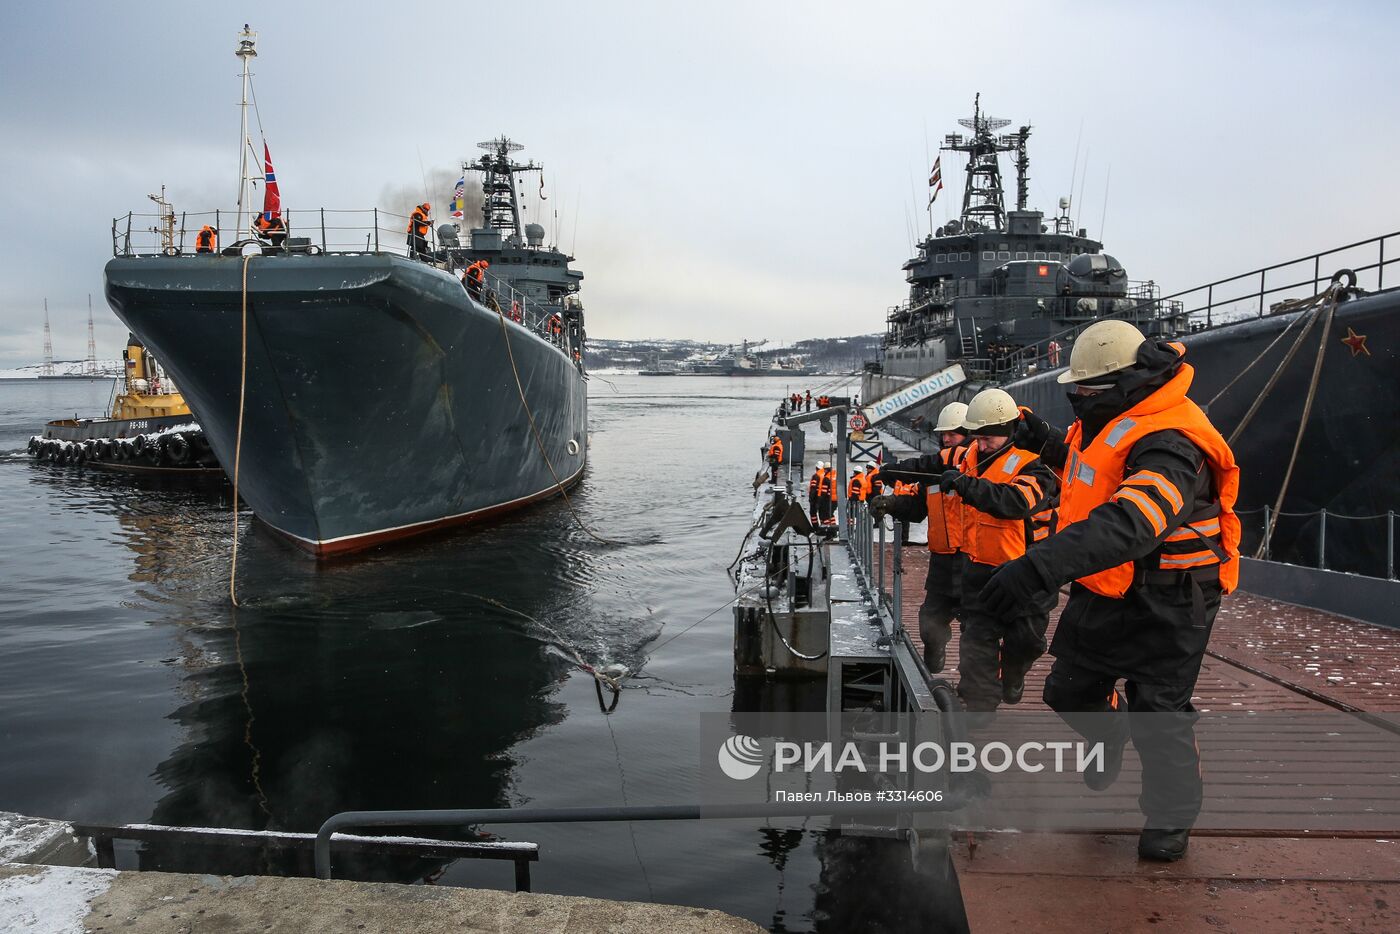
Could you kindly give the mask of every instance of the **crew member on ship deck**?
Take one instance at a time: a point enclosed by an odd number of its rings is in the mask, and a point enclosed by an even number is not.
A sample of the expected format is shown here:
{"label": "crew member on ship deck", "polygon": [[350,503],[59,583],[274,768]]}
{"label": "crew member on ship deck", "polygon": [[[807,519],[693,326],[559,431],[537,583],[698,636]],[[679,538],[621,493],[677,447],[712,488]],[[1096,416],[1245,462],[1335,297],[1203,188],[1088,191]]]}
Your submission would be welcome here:
{"label": "crew member on ship deck", "polygon": [[431,206],[427,201],[415,207],[410,218],[408,229],[408,246],[413,257],[426,260],[431,258],[428,242],[428,235],[431,224],[430,218]]}

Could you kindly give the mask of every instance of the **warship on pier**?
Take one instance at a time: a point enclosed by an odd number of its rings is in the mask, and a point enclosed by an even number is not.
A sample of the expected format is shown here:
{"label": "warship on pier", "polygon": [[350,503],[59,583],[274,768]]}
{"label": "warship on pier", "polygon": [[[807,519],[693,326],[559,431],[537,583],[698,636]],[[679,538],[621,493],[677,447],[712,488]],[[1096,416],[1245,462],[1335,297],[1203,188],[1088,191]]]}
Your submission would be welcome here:
{"label": "warship on pier", "polygon": [[[230,245],[217,252],[185,253],[181,248],[144,252],[133,246],[131,220],[113,224],[115,255],[105,268],[106,295],[115,312],[172,373],[216,454],[259,519],[316,556],[337,554],[497,514],[557,495],[582,477],[587,454],[587,393],[583,363],[583,312],[574,297],[580,276],[528,226],[521,229],[515,178],[536,168],[509,161],[518,145],[504,139],[483,144],[489,155],[465,167],[484,172],[482,228],[470,232],[470,244],[441,243],[425,252],[382,243],[404,244],[408,223],[375,210],[371,228],[344,233],[348,222],[300,222],[271,199],[273,177],[269,157],[263,213],[251,209],[251,176],[245,167],[232,229],[227,211],[207,218]],[[253,34],[245,28],[236,53],[244,64],[243,156],[253,150],[247,131],[248,63],[255,54]],[[466,261],[491,259],[482,290],[470,295],[458,273]],[[285,220],[286,238],[261,239],[253,221],[259,217]]]}
{"label": "warship on pier", "polygon": [[[966,379],[901,414],[905,428],[919,432],[948,401],[965,400],[987,385],[1002,386],[1053,424],[1067,426],[1073,418],[1063,387],[1055,381],[1080,330],[1105,317],[1131,321],[1152,339],[1180,341],[1195,372],[1191,394],[1232,442],[1243,472],[1239,510],[1253,514],[1257,542],[1266,506],[1290,521],[1276,523],[1267,553],[1276,560],[1314,564],[1327,511],[1336,518],[1385,519],[1400,497],[1400,289],[1385,288],[1389,234],[1165,296],[1155,283],[1130,280],[1122,264],[1072,220],[1068,198],[1053,218],[1028,207],[1029,125],[1003,134],[1011,122],[986,116],[978,102],[972,117],[959,121],[969,132],[948,135],[941,150],[967,156],[961,215],[930,233],[903,267],[910,290],[907,300],[889,310],[880,360],[868,365],[860,396],[873,400],[957,363]],[[1360,521],[1335,524],[1325,532],[1331,566],[1380,573],[1385,566],[1386,532]],[[1015,210],[1006,210],[999,158],[1011,153],[1016,171]],[[1333,279],[1329,258],[1351,265]],[[1374,250],[1375,262],[1357,264],[1367,249]]]}

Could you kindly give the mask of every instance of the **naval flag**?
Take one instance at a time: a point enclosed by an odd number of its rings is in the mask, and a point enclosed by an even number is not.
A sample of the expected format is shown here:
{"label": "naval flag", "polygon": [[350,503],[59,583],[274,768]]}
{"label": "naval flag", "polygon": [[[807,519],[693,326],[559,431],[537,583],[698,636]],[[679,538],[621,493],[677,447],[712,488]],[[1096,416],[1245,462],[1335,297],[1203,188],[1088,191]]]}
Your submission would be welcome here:
{"label": "naval flag", "polygon": [[463,218],[464,195],[465,183],[465,178],[463,175],[458,181],[454,189],[453,198],[451,204],[452,209],[451,216],[458,219]]}
{"label": "naval flag", "polygon": [[944,188],[941,179],[941,155],[936,159],[932,168],[928,184],[933,191],[928,203],[931,205],[936,199],[938,192]]}
{"label": "naval flag", "polygon": [[265,153],[265,181],[263,215],[266,220],[270,221],[280,216],[280,192],[273,166],[270,159],[270,153],[266,141],[264,145]]}

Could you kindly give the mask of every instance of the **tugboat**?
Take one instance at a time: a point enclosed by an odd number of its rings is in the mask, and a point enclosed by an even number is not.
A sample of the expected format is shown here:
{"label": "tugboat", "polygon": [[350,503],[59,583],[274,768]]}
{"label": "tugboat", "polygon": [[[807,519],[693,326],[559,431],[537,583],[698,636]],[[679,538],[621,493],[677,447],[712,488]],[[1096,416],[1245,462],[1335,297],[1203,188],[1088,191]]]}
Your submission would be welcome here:
{"label": "tugboat", "polygon": [[[338,235],[359,243],[347,250],[331,239],[312,244],[273,200],[270,158],[263,212],[250,211],[253,179],[244,167],[234,228],[217,230],[227,211],[194,221],[236,240],[219,252],[141,253],[130,236],[115,238],[114,257],[105,268],[106,294],[115,312],[176,378],[220,462],[227,465],[241,495],[262,522],[317,557],[343,553],[512,510],[559,494],[581,478],[587,460],[587,403],[582,310],[572,296],[581,275],[568,269],[564,255],[540,248],[528,227],[521,243],[514,180],[524,168],[503,160],[498,146],[486,161],[484,229],[472,232],[472,246],[397,252],[380,243],[379,210],[370,229]],[[254,36],[245,26],[235,53],[243,62],[243,159],[253,149],[248,134],[249,60],[256,55]],[[471,297],[456,272],[472,256],[494,258],[479,298]],[[283,223],[284,237],[260,240],[254,219]],[[391,222],[402,239],[409,218]]]}
{"label": "tugboat", "polygon": [[181,396],[137,337],[130,334],[124,354],[125,375],[121,392],[115,394],[108,418],[62,419],[48,422],[42,434],[31,437],[27,451],[39,461],[98,467],[138,473],[178,474],[217,477],[223,475],[203,433]]}
{"label": "tugboat", "polygon": [[[1221,322],[1220,284],[1178,294],[1203,298],[1203,304],[1188,309],[1178,296],[1162,296],[1155,282],[1132,282],[1121,264],[1072,222],[1067,198],[1053,219],[1027,207],[1029,126],[999,134],[1011,122],[984,115],[977,101],[973,117],[959,121],[971,133],[947,135],[941,151],[967,154],[961,215],[917,244],[918,253],[904,264],[909,299],[888,311],[880,359],[867,365],[861,397],[874,400],[957,362],[967,379],[900,415],[907,425],[929,423],[947,401],[966,400],[986,385],[999,385],[1054,424],[1067,426],[1073,417],[1062,386],[1054,382],[1079,332],[1095,321],[1111,317],[1130,321],[1152,339],[1182,341],[1196,373],[1191,395],[1231,440],[1243,472],[1238,508],[1245,514],[1275,507],[1283,489],[1283,513],[1332,512],[1354,517],[1384,515],[1400,501],[1400,304],[1400,289],[1382,289],[1387,267],[1383,238],[1377,238],[1379,261],[1358,271],[1375,273],[1378,289],[1369,293],[1355,287],[1355,273],[1343,269],[1330,290],[1321,254],[1278,266],[1308,269],[1300,283],[1328,296],[1264,304],[1268,298],[1299,284],[1264,290],[1264,270],[1227,280],[1259,283],[1249,318]],[[1357,521],[1328,531],[1327,548],[1342,564],[1384,566],[1385,536]],[[1314,564],[1320,530],[1312,522],[1277,527],[1268,551],[1275,560]],[[1005,210],[999,156],[1015,154],[1017,209]],[[1304,432],[1313,445],[1294,461],[1293,450]],[[1268,407],[1255,418],[1251,407],[1262,394]]]}

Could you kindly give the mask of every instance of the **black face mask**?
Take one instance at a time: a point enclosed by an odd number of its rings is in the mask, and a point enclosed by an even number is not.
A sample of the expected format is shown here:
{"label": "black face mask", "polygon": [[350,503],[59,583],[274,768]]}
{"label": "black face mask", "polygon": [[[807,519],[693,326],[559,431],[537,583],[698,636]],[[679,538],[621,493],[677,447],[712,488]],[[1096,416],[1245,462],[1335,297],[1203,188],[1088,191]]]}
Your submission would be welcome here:
{"label": "black face mask", "polygon": [[1068,399],[1072,409],[1082,425],[1085,444],[1093,440],[1109,421],[1128,410],[1167,383],[1179,368],[1181,360],[1177,352],[1166,345],[1149,341],[1140,347],[1136,365],[1118,374],[1118,378],[1112,387],[1092,395],[1069,394]]}

